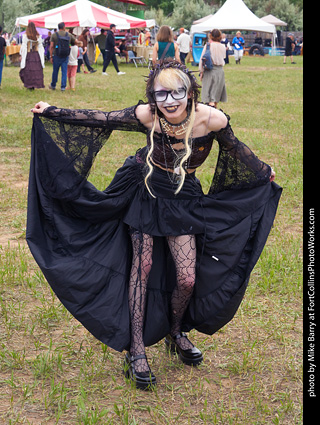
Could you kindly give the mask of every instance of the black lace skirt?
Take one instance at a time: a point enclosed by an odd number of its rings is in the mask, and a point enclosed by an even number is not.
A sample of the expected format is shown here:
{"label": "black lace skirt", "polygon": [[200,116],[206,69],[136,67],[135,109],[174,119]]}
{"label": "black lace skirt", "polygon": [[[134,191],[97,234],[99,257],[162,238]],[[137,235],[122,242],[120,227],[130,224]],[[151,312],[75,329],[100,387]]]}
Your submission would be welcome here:
{"label": "black lace skirt", "polygon": [[[37,137],[41,139],[41,135],[34,132],[33,137],[28,202],[27,240],[32,253],[50,285],[66,308],[99,340],[118,351],[128,349],[130,345],[130,326],[128,300],[128,287],[132,254],[131,241],[129,231],[131,227],[154,236],[153,265],[148,283],[144,339],[146,345],[152,345],[164,337],[170,330],[170,302],[171,294],[176,283],[175,268],[166,239],[167,235],[196,234],[197,262],[195,290],[183,320],[182,330],[188,331],[194,328],[203,333],[212,334],[230,321],[236,312],[245,292],[251,272],[263,249],[273,222],[282,188],[273,183],[246,190],[231,190],[212,195],[203,195],[200,183],[193,174],[187,177],[182,190],[178,195],[174,195],[175,184],[171,181],[172,175],[156,168],[150,180],[150,186],[156,198],[151,197],[144,184],[145,165],[135,157],[129,157],[115,175],[114,179],[105,191],[99,191],[90,183],[85,181],[75,196],[70,195],[65,200],[56,195],[50,182],[50,164],[54,164],[55,152],[60,159],[61,153],[57,147],[46,152],[50,156],[44,168],[43,152],[37,149]],[[55,190],[63,192],[63,186],[71,188],[70,175],[62,176]]]}

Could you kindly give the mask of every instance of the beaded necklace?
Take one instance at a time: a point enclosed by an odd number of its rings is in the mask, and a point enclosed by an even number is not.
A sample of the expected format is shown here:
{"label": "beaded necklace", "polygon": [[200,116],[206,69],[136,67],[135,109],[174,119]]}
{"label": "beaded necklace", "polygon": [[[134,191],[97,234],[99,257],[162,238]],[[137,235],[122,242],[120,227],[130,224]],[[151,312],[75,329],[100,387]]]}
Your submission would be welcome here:
{"label": "beaded necklace", "polygon": [[178,124],[173,124],[168,121],[163,117],[159,118],[159,120],[161,123],[163,129],[166,133],[166,134],[170,132],[171,133],[175,135],[180,136],[186,133],[188,126],[190,122],[190,115],[188,115],[183,121]]}
{"label": "beaded necklace", "polygon": [[[182,155],[180,155],[174,150],[170,141],[170,137],[168,133],[168,127],[163,125],[163,122],[170,124],[168,125],[174,125],[162,118],[161,117],[159,120],[160,122],[160,126],[163,131],[163,133],[166,137],[168,146],[169,146],[174,155],[176,159],[174,164],[177,164],[179,160],[180,160]],[[167,171],[168,177],[171,182],[172,183],[179,184],[181,180],[181,175],[180,165],[175,167],[174,168],[174,179],[172,180],[168,171],[168,167],[165,150],[164,141],[162,137],[163,151],[164,157]],[[178,127],[182,125],[180,124],[185,124],[190,122],[190,117],[188,116],[183,122],[175,126]],[[188,160],[187,159],[182,166],[186,171],[188,164]],[[178,132],[174,132],[170,130],[173,134],[178,135]],[[192,143],[192,134],[191,132],[191,145]],[[181,139],[181,142],[184,143],[184,139]],[[184,133],[179,133],[182,134]]]}

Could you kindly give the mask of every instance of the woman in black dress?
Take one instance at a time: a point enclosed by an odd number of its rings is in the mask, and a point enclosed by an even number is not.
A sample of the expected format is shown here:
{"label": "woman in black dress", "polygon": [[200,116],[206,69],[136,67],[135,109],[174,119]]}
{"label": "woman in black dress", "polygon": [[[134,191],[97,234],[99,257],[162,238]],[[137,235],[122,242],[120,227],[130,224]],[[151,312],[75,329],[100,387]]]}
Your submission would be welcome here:
{"label": "woman in black dress", "polygon": [[[199,86],[194,76],[187,67],[173,60],[165,60],[155,65],[147,80],[146,93],[148,101],[119,111],[71,110],[53,107],[41,101],[33,109],[32,156],[30,172],[27,238],[31,251],[51,286],[65,306],[97,338],[117,351],[128,350],[125,359],[125,374],[141,389],[151,388],[157,382],[148,365],[144,349],[165,337],[166,348],[175,352],[184,363],[197,366],[203,359],[202,353],[189,340],[184,332],[194,328],[206,334],[214,333],[232,319],[243,297],[251,272],[262,250],[273,222],[281,190],[274,182],[274,171],[255,156],[250,149],[234,136],[227,116],[220,111],[198,102]],[[147,135],[147,145],[127,159],[105,191],[99,191],[86,180],[95,157],[113,130],[139,131]],[[209,193],[205,195],[194,172],[208,157],[215,138],[219,142],[220,152]]]}

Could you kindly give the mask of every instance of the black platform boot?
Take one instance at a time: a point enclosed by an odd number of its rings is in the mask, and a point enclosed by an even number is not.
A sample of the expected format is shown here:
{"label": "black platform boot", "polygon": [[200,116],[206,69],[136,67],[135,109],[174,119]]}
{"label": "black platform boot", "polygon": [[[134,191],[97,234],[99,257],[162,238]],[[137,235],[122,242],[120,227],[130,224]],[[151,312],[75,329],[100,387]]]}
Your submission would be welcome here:
{"label": "black platform boot", "polygon": [[134,363],[136,360],[143,359],[147,359],[146,355],[144,354],[133,356],[128,352],[125,356],[124,363],[124,371],[125,377],[135,383],[136,387],[143,390],[149,390],[156,385],[156,379],[152,372],[151,373],[150,367],[148,372],[138,372],[135,370]]}
{"label": "black platform boot", "polygon": [[[173,337],[169,334],[165,339],[165,343],[168,350],[169,350],[173,353],[178,355],[182,362],[188,365],[192,365],[196,366],[200,364],[203,360],[203,356],[200,350],[193,345],[187,337],[185,333],[181,332]],[[192,348],[187,349],[183,349],[178,345],[177,341],[183,337],[187,338],[187,339],[192,346]]]}

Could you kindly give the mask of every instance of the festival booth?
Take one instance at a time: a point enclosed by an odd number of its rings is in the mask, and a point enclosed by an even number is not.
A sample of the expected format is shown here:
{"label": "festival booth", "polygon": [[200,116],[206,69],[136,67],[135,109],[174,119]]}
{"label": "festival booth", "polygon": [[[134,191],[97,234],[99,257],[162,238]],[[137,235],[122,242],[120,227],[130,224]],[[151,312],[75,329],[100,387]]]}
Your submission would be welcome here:
{"label": "festival booth", "polygon": [[[278,26],[276,43],[273,43],[272,49],[270,49],[270,54],[273,55],[280,55],[284,54],[285,48],[278,47],[282,45],[282,37],[281,32],[278,27],[282,27],[287,26],[287,23],[283,21],[271,14],[270,14],[260,18],[264,21],[274,25],[275,25],[277,28]],[[277,48],[275,48],[275,45],[277,45]]]}
{"label": "festival booth", "polygon": [[119,29],[142,28],[154,25],[154,20],[145,20],[128,15],[111,9],[92,2],[88,0],[75,0],[75,1],[59,7],[46,11],[35,14],[17,18],[15,23],[16,27],[26,27],[30,21],[34,22],[37,27],[52,28],[57,28],[58,23],[64,22],[67,28],[81,27],[82,28],[89,27],[109,28],[112,23]]}
{"label": "festival booth", "polygon": [[[134,17],[108,8],[87,0],[75,0],[75,1],[59,7],[46,11],[31,15],[16,18],[15,26],[19,28],[27,26],[29,22],[34,22],[36,27],[49,28],[56,28],[60,22],[64,22],[67,28],[73,28],[74,34],[80,34],[82,29],[88,27],[109,28],[111,24],[115,24],[117,29],[123,29],[151,27],[155,25],[155,20],[146,20]],[[88,45],[88,52],[90,57],[90,47],[95,50],[95,45],[93,42]],[[138,0],[131,0],[130,3],[139,4],[144,4]],[[95,51],[91,56],[95,57]]]}
{"label": "festival booth", "polygon": [[259,18],[246,6],[242,0],[227,0],[221,8],[215,13],[195,24],[191,28],[191,35],[193,38],[193,34],[206,33],[216,28],[217,29],[228,31],[228,30],[253,31],[271,33],[273,36],[273,47],[275,44],[276,30],[274,25]]}

